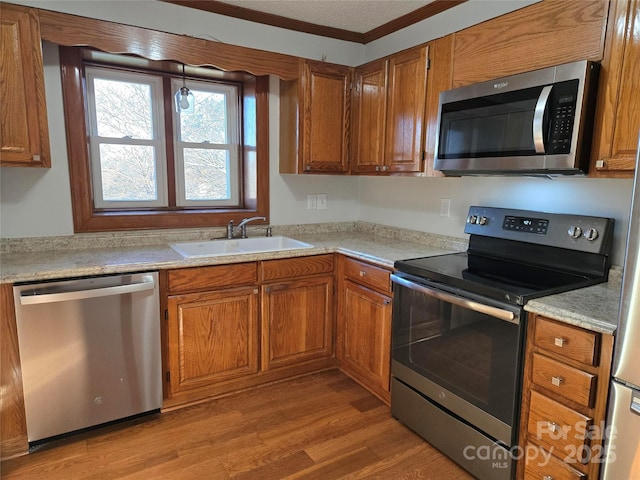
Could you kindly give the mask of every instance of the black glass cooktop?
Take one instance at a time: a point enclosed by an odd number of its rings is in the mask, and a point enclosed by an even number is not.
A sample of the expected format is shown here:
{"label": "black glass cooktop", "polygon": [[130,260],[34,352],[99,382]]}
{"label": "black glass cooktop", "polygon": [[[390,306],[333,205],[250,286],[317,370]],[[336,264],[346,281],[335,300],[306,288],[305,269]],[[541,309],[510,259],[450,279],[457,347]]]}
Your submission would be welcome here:
{"label": "black glass cooktop", "polygon": [[583,287],[606,281],[604,276],[575,274],[498,258],[464,252],[396,261],[395,266],[397,272],[405,273],[432,282],[520,305],[524,305],[530,299]]}

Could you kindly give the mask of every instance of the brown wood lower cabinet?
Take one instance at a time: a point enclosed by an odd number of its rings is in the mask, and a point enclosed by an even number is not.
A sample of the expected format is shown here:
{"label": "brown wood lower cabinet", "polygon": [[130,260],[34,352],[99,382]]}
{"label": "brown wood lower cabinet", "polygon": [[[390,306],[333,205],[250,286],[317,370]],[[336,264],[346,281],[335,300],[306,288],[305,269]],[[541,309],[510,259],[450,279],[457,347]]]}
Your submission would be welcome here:
{"label": "brown wood lower cabinet", "polygon": [[166,273],[166,309],[165,348],[166,382],[164,407],[170,408],[244,389],[261,384],[336,366],[333,344],[334,305],[333,298],[333,254],[174,270]]}
{"label": "brown wood lower cabinet", "polygon": [[523,457],[519,459],[517,479],[545,479],[565,480],[574,479],[597,479],[601,463],[604,459],[603,443],[606,432],[604,426],[612,353],[613,340],[612,336],[569,325],[541,315],[530,314],[527,334],[519,444]]}
{"label": "brown wood lower cabinet", "polygon": [[16,455],[25,454],[28,450],[28,444],[22,380],[13,292],[13,284],[0,284],[0,380],[2,387],[0,415],[0,459],[5,459]]}
{"label": "brown wood lower cabinet", "polygon": [[339,272],[339,282],[337,354],[342,370],[388,404],[390,401],[390,358],[391,316],[392,300],[388,270],[363,262],[343,257]]}
{"label": "brown wood lower cabinet", "polygon": [[170,391],[174,393],[258,372],[258,287],[248,287],[224,289],[218,291],[170,296],[168,300],[169,322],[168,328],[170,343],[169,347]]}
{"label": "brown wood lower cabinet", "polygon": [[332,340],[333,322],[333,277],[325,275],[303,279],[286,281],[264,285],[262,295],[262,368],[266,370],[314,359],[332,356],[333,350]]}

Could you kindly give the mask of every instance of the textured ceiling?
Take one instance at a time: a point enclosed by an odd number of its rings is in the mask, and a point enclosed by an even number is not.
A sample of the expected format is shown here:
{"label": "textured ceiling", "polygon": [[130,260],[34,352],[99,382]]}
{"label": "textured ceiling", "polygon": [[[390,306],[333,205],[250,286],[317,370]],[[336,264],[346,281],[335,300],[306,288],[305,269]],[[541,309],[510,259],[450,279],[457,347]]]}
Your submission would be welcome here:
{"label": "textured ceiling", "polygon": [[360,33],[368,32],[395,19],[429,4],[433,0],[220,0],[223,3],[319,25],[327,26]]}

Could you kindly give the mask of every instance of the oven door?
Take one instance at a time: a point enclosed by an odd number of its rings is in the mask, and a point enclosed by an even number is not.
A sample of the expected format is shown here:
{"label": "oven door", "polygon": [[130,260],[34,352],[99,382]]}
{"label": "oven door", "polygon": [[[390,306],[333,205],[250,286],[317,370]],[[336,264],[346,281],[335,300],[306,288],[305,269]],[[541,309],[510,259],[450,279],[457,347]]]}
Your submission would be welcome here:
{"label": "oven door", "polygon": [[392,332],[392,374],[395,378],[490,437],[509,447],[515,445],[517,438],[516,419],[520,402],[521,369],[524,332],[522,307],[442,290],[411,277],[393,274],[394,294]]}

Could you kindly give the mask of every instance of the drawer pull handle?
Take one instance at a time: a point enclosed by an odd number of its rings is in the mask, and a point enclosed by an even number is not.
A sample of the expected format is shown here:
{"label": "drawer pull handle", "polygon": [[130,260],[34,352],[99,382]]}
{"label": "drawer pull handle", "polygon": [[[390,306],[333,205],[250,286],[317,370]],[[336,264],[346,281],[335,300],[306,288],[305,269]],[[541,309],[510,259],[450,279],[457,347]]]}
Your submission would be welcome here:
{"label": "drawer pull handle", "polygon": [[566,342],[566,339],[562,337],[555,337],[554,341],[554,345],[558,347],[563,347]]}
{"label": "drawer pull handle", "polygon": [[366,275],[366,271],[360,271],[359,274],[360,277],[365,277]]}
{"label": "drawer pull handle", "polygon": [[558,376],[554,376],[551,378],[551,382],[554,386],[558,387],[562,384],[564,380],[563,377]]}
{"label": "drawer pull handle", "polygon": [[557,433],[559,429],[559,425],[557,423],[553,422],[548,422],[548,426],[551,432],[553,433]]}
{"label": "drawer pull handle", "polygon": [[543,478],[543,480],[554,480],[554,478],[550,475],[544,475]]}

